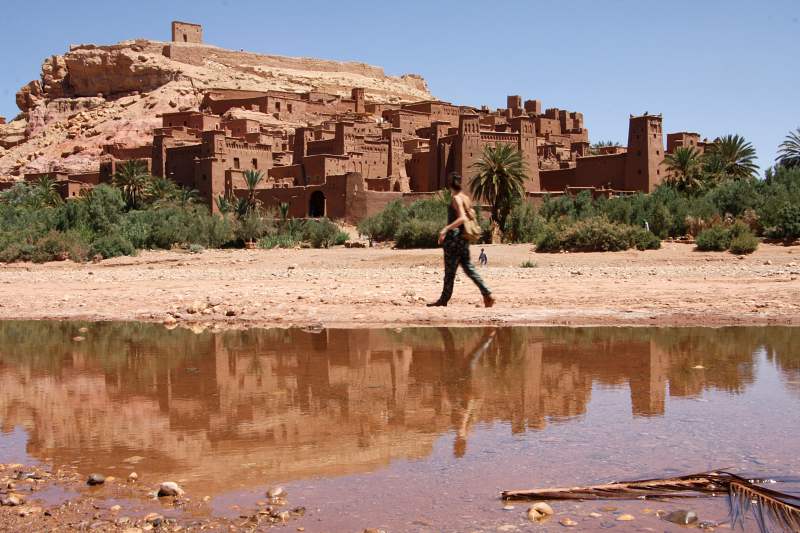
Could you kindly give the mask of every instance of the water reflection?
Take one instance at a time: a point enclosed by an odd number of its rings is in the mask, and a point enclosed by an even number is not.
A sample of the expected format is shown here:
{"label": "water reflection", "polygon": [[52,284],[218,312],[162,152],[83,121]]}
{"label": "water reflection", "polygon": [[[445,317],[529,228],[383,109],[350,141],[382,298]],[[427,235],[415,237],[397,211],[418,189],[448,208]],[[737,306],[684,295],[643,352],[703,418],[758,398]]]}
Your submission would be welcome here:
{"label": "water reflection", "polygon": [[666,397],[694,397],[710,389],[738,395],[755,381],[754,353],[762,349],[781,372],[786,385],[798,393],[800,384],[800,330],[789,328],[668,329],[622,328],[554,328],[354,330],[256,330],[216,333],[173,330],[147,324],[0,322],[0,428],[6,435],[21,426],[28,432],[27,452],[35,458],[102,468],[125,466],[165,474],[177,472],[225,485],[230,479],[264,475],[285,480],[372,470],[397,458],[426,458],[439,434],[453,432],[453,454],[460,458],[468,447],[470,431],[477,423],[507,422],[514,433],[538,430],[585,414],[593,391],[606,387],[629,389],[632,417],[664,416]]}

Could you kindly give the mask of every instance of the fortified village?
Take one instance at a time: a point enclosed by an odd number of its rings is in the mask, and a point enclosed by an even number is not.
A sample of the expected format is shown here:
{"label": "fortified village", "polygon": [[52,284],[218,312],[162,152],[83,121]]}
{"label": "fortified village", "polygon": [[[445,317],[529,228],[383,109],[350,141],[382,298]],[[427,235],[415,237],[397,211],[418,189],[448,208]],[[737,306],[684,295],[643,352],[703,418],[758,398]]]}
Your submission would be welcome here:
{"label": "fortified village", "polygon": [[[288,203],[290,217],[328,217],[356,221],[378,211],[393,200],[411,201],[444,188],[447,175],[454,170],[468,178],[486,145],[505,143],[517,146],[526,161],[531,179],[526,184],[529,199],[590,189],[596,195],[613,195],[652,191],[663,179],[664,146],[661,115],[630,116],[627,145],[592,149],[582,113],[543,107],[541,102],[508,95],[506,108],[492,110],[485,106],[478,108],[418,97],[428,93],[421,78],[401,80],[424,88],[393,98],[367,87],[351,86],[348,94],[312,88],[304,92],[213,87],[197,90],[197,104],[151,115],[160,122],[148,134],[102,145],[99,157],[88,160],[94,168],[69,173],[51,162],[46,169],[25,172],[21,160],[0,188],[7,188],[21,177],[32,181],[46,174],[55,178],[63,198],[76,197],[99,183],[110,182],[121,163],[134,160],[144,163],[153,175],[170,178],[182,186],[196,190],[215,211],[217,196],[246,195],[245,170],[256,170],[264,174],[256,195],[266,208]],[[165,58],[191,66],[208,64],[223,50],[202,44],[202,26],[181,22],[172,22],[172,42],[159,49]],[[43,78],[24,87],[16,97],[22,109],[28,109],[27,137],[31,132],[32,99],[58,82],[65,96],[75,83],[68,74],[57,80],[58,59],[43,67]],[[699,133],[668,133],[666,151],[689,145],[704,148]],[[14,137],[0,131],[0,147],[7,150],[26,141],[26,135]],[[133,90],[119,98],[142,97]],[[157,44],[146,40],[139,48],[152,48]],[[151,79],[141,79],[143,88],[154,83]],[[69,158],[77,148],[61,155]]]}

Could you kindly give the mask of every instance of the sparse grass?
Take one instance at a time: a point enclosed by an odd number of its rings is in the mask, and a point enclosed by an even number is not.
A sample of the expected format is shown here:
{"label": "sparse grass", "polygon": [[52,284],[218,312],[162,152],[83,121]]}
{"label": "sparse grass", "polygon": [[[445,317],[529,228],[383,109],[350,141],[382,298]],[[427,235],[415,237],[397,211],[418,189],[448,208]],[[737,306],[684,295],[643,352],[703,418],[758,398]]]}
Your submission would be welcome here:
{"label": "sparse grass", "polygon": [[534,268],[539,267],[537,263],[530,260],[526,260],[521,263],[520,268]]}

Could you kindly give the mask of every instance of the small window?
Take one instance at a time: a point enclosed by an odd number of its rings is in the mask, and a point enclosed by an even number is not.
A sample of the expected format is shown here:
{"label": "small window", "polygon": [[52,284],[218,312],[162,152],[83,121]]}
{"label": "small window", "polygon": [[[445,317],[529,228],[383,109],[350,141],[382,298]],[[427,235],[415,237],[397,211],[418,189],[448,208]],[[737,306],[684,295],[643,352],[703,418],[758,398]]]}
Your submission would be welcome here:
{"label": "small window", "polygon": [[292,113],[293,107],[293,105],[291,104],[287,104],[287,111],[290,113]]}
{"label": "small window", "polygon": [[642,170],[640,168],[638,171],[639,176],[640,175],[642,174]]}
{"label": "small window", "polygon": [[239,169],[240,167],[240,162],[239,158],[234,158],[234,167],[235,169]]}
{"label": "small window", "polygon": [[252,161],[252,165],[253,169],[258,169],[258,162],[257,158],[253,158]]}
{"label": "small window", "polygon": [[207,180],[207,178],[206,174],[203,174],[202,176],[202,180],[205,181]]}
{"label": "small window", "polygon": [[276,111],[280,111],[280,102],[275,102],[275,109]]}

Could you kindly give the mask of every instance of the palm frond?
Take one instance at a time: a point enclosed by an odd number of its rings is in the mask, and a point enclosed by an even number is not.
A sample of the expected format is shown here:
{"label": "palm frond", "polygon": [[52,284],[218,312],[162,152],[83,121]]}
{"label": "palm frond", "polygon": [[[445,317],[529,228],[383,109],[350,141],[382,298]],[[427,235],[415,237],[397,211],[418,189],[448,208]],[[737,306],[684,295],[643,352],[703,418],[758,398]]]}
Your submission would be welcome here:
{"label": "palm frond", "polygon": [[756,482],[764,480],[749,480],[728,472],[714,471],[675,477],[615,482],[592,486],[503,491],[501,497],[505,500],[572,500],[665,498],[728,495],[730,518],[732,525],[744,524],[745,516],[752,514],[762,533],[781,530],[792,532],[800,531],[800,498],[761,486]]}
{"label": "palm frond", "polygon": [[728,489],[728,496],[730,520],[733,527],[740,525],[744,526],[744,520],[748,513],[752,513],[761,533],[767,533],[780,530],[792,532],[800,531],[800,499],[793,496],[763,487],[743,478],[730,474],[731,478]]}
{"label": "palm frond", "polygon": [[779,145],[778,155],[776,162],[778,165],[789,168],[800,167],[800,127],[795,132],[791,132],[787,135],[785,140]]}

